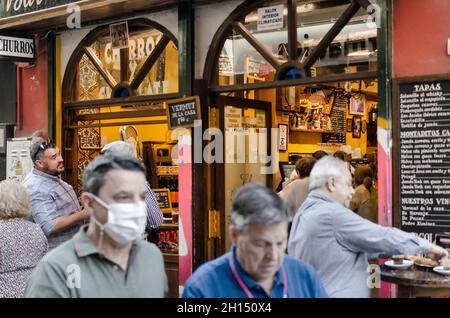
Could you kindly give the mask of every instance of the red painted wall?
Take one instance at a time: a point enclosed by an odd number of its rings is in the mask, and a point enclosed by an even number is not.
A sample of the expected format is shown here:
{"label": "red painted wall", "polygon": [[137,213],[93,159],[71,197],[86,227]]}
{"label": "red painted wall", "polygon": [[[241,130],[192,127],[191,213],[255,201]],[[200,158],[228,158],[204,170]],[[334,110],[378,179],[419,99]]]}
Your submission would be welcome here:
{"label": "red painted wall", "polygon": [[394,0],[393,5],[393,77],[404,77],[422,75],[445,74],[450,72],[450,56],[447,55],[447,42],[450,37],[450,1],[446,0]]}
{"label": "red painted wall", "polygon": [[24,67],[18,66],[17,73],[17,120],[16,137],[22,137],[29,136],[35,131],[39,129],[48,130],[48,39],[40,40],[36,38],[36,61],[34,66],[28,67]]}

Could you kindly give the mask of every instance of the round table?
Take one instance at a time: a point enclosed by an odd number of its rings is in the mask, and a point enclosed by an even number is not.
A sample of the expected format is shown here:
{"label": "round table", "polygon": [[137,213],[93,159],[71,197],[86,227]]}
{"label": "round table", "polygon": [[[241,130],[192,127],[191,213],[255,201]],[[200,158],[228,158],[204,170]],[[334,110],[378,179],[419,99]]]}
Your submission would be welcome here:
{"label": "round table", "polygon": [[434,272],[432,268],[424,268],[414,265],[408,269],[403,270],[395,269],[382,265],[381,268],[381,280],[398,285],[399,297],[421,297],[444,296],[450,296],[450,276],[445,276]]}

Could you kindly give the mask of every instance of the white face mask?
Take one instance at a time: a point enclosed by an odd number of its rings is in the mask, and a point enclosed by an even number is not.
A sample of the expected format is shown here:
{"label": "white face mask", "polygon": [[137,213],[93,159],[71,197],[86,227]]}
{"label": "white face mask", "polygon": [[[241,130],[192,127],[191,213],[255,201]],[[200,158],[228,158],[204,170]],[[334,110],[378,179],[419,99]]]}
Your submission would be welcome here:
{"label": "white face mask", "polygon": [[108,210],[108,218],[106,223],[102,224],[93,218],[95,222],[99,227],[101,231],[105,231],[110,238],[121,245],[124,245],[137,239],[142,235],[145,229],[147,209],[145,202],[141,201],[134,203],[117,203],[107,204],[95,195],[93,195],[95,200]]}

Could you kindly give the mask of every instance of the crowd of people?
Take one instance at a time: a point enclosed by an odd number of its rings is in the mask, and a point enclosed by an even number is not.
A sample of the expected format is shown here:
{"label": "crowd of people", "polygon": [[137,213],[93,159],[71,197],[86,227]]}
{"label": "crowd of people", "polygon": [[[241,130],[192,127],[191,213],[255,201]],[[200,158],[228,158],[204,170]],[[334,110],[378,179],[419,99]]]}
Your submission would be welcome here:
{"label": "crowd of people", "polygon": [[[79,199],[70,185],[59,178],[65,167],[58,147],[45,138],[33,138],[30,153],[34,167],[23,183],[9,180],[0,182],[0,297],[166,297],[168,285],[161,250],[145,239],[146,230],[154,229],[161,225],[163,218],[155,197],[146,180],[146,170],[141,161],[133,155],[132,147],[124,142],[114,142],[105,146],[100,155],[86,167],[83,176],[83,193]],[[446,250],[413,234],[377,225],[377,193],[371,168],[367,166],[352,167],[342,152],[331,156],[323,152],[316,152],[313,156],[302,158],[297,162],[294,176],[284,184],[283,190],[278,194],[263,185],[251,183],[242,186],[234,195],[232,204],[230,234],[232,244],[229,252],[200,266],[185,283],[182,297],[290,298],[369,297],[367,264],[370,259],[397,254],[429,253],[437,259],[449,255]]]}

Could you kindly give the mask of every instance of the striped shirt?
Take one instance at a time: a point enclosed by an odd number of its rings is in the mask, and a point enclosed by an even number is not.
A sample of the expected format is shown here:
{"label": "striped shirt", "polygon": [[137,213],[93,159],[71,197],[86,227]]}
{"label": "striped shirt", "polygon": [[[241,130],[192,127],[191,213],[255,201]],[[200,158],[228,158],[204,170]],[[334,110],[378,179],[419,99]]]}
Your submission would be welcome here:
{"label": "striped shirt", "polygon": [[82,222],[58,233],[53,233],[53,229],[56,219],[63,216],[67,216],[81,210],[78,200],[72,186],[63,181],[58,177],[33,169],[26,177],[23,183],[26,188],[31,200],[32,210],[31,214],[32,218],[41,228],[47,237],[49,245],[49,249],[52,249],[64,242],[72,238],[78,231]]}
{"label": "striped shirt", "polygon": [[148,183],[146,184],[147,194],[145,200],[147,207],[147,228],[150,229],[154,229],[159,227],[163,222],[163,215],[158,203],[156,197],[154,193],[151,189],[149,184]]}

